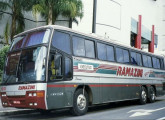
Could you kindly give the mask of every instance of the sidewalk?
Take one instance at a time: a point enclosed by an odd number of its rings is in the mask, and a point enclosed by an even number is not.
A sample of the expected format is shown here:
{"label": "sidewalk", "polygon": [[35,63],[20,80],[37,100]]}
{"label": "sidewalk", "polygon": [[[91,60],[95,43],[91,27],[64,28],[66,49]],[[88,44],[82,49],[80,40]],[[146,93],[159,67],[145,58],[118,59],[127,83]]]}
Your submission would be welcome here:
{"label": "sidewalk", "polygon": [[27,109],[21,109],[13,108],[9,107],[5,108],[2,107],[1,100],[0,101],[0,116],[3,115],[7,115],[20,114],[28,113],[37,112],[35,110]]}

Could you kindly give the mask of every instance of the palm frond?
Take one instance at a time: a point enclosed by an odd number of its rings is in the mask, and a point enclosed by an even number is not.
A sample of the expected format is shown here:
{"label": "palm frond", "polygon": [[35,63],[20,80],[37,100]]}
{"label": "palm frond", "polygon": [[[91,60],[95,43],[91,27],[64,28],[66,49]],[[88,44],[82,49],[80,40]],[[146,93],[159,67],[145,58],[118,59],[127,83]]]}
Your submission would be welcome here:
{"label": "palm frond", "polygon": [[9,33],[10,29],[9,24],[9,22],[7,22],[4,30],[4,38],[6,42],[6,44],[9,44],[9,37],[10,39],[9,35],[10,37]]}

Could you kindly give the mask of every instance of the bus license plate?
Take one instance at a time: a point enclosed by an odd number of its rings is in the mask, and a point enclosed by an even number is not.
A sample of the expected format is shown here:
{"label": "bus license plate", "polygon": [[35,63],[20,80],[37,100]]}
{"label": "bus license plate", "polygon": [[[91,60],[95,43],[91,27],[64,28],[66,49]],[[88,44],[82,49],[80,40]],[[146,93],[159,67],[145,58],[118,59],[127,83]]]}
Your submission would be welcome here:
{"label": "bus license plate", "polygon": [[13,101],[14,104],[20,104],[20,101]]}

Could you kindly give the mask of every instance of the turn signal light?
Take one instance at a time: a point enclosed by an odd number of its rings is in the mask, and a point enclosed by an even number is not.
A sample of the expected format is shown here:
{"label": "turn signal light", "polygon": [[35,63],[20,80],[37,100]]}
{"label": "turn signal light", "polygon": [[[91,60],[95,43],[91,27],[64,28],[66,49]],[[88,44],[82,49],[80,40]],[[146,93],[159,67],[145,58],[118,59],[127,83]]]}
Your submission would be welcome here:
{"label": "turn signal light", "polygon": [[44,93],[42,92],[37,92],[37,97],[44,97]]}

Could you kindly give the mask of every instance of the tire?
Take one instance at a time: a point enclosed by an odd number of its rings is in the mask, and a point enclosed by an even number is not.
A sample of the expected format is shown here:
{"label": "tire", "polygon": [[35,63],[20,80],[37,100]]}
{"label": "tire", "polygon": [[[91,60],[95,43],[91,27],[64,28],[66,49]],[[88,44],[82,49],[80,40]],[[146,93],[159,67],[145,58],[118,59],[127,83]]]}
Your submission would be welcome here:
{"label": "tire", "polygon": [[149,99],[148,99],[150,103],[156,102],[155,101],[156,97],[156,93],[154,87],[152,85],[149,92]]}
{"label": "tire", "polygon": [[141,88],[140,95],[140,104],[143,105],[147,103],[147,92],[146,88],[142,86]]}
{"label": "tire", "polygon": [[89,101],[87,92],[84,90],[84,96],[83,93],[83,89],[78,89],[74,94],[73,103],[73,107],[71,109],[72,114],[78,116],[83,115],[87,112],[88,108],[88,106],[89,102],[87,101]]}

